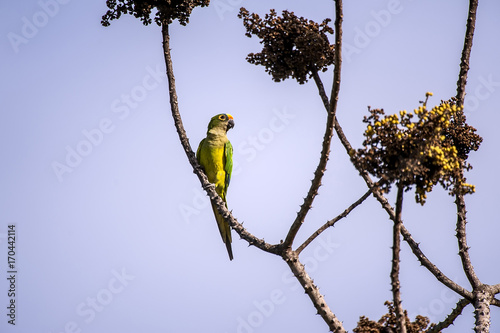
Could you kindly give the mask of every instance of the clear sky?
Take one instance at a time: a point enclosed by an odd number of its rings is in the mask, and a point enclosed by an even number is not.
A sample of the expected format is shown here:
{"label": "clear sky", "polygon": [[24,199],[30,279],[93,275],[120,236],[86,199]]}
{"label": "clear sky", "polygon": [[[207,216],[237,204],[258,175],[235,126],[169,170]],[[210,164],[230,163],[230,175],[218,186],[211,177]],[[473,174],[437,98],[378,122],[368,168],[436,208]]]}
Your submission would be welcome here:
{"label": "clear sky", "polygon": [[[234,261],[229,262],[208,202],[181,148],[170,114],[160,29],[155,24],[147,27],[128,15],[104,28],[99,23],[106,10],[105,1],[29,0],[15,2],[0,0],[0,99],[1,103],[0,148],[3,163],[0,175],[0,332],[65,332],[118,333],[147,332],[324,332],[328,329],[281,259],[249,246],[233,232]],[[205,135],[209,118],[221,112],[233,114],[236,126],[228,133],[235,150],[235,168],[228,195],[228,206],[249,231],[273,244],[284,238],[310,185],[320,153],[326,115],[313,81],[302,85],[290,80],[275,84],[262,68],[245,62],[247,53],[260,51],[258,39],[245,37],[243,24],[236,16],[241,5],[263,16],[270,8],[287,9],[318,22],[333,15],[333,1],[269,1],[217,0],[207,8],[195,8],[188,26],[171,25],[172,51],[181,113],[193,150]],[[415,108],[428,90],[434,93],[430,106],[455,95],[467,10],[467,1],[362,0],[344,3],[344,58],[338,117],[353,146],[360,147],[368,105],[394,113]],[[500,88],[499,1],[493,0],[480,1],[467,90],[466,114],[484,140],[480,150],[469,156],[474,169],[468,173],[468,181],[476,185],[477,193],[466,197],[468,208],[468,239],[474,267],[484,283],[500,283],[497,161]],[[390,299],[391,222],[372,197],[365,204],[309,246],[300,257],[334,312],[351,331],[361,314],[377,320],[386,312],[383,302]],[[414,203],[412,192],[405,195],[404,222],[427,256],[454,280],[468,287],[457,252],[454,199],[436,187],[424,208]],[[367,190],[339,143],[335,138],[326,175],[313,208],[296,240],[299,244],[328,219],[335,217]],[[431,276],[417,261],[403,242],[401,272],[403,303],[411,317],[421,313],[440,322],[459,299]],[[13,223],[16,231],[16,326],[8,325],[7,232]],[[471,305],[447,332],[469,332],[474,325]],[[500,331],[500,310],[492,307],[492,332]],[[332,69],[321,76],[328,92],[331,86]]]}

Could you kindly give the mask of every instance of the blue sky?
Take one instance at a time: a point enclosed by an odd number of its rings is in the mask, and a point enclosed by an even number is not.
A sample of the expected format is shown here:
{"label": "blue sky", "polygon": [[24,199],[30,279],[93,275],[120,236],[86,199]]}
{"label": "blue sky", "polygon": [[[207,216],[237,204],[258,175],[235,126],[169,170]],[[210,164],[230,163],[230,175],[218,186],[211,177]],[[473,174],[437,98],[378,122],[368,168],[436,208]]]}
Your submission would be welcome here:
{"label": "blue sky", "polygon": [[[156,25],[145,27],[136,19],[127,15],[104,29],[99,23],[106,10],[105,1],[27,0],[18,3],[0,1],[1,96],[0,149],[3,160],[0,181],[4,190],[0,194],[0,254],[7,257],[7,225],[16,224],[17,316],[15,329],[6,322],[8,280],[0,279],[0,332],[196,332],[224,332],[327,331],[326,326],[291,276],[283,261],[249,246],[233,233],[234,261],[229,263],[208,202],[180,146],[170,114],[160,32]],[[241,5],[263,16],[270,8],[287,9],[317,22],[333,15],[333,2],[218,0],[207,8],[195,8],[188,26],[171,25],[172,51],[181,113],[193,150],[205,135],[209,117],[221,112],[233,114],[236,127],[228,133],[235,150],[235,168],[228,195],[228,206],[249,231],[273,244],[284,238],[309,187],[319,156],[326,115],[312,80],[302,86],[290,80],[275,84],[262,68],[246,63],[246,54],[259,51],[258,39],[244,37],[244,26],[236,16]],[[430,105],[455,95],[467,10],[467,2],[383,0],[344,3],[344,58],[338,117],[353,146],[360,147],[368,105],[384,109],[389,113],[415,108],[428,90],[434,92]],[[343,221],[323,235],[300,256],[335,314],[352,330],[361,314],[377,320],[386,312],[382,302],[390,299],[391,222],[372,197]],[[477,193],[467,197],[469,247],[474,266],[483,283],[500,283],[498,262],[500,226],[495,207],[498,201],[497,155],[500,85],[498,1],[486,0],[480,2],[465,104],[468,121],[485,138],[480,150],[469,157],[474,169],[467,174],[469,182],[476,185]],[[424,207],[414,204],[412,192],[405,194],[404,222],[427,256],[451,278],[467,286],[457,251],[453,198],[437,187]],[[333,218],[364,193],[367,188],[349,162],[340,143],[334,139],[328,169],[313,208],[296,240],[299,244],[328,219]],[[421,313],[436,321],[442,320],[458,299],[422,268],[403,242],[401,275],[404,306],[412,317]],[[449,332],[469,332],[474,323],[470,305]],[[492,307],[492,331],[500,330],[500,310]],[[327,91],[331,88],[332,69],[321,75]],[[7,274],[3,258],[2,276]]]}

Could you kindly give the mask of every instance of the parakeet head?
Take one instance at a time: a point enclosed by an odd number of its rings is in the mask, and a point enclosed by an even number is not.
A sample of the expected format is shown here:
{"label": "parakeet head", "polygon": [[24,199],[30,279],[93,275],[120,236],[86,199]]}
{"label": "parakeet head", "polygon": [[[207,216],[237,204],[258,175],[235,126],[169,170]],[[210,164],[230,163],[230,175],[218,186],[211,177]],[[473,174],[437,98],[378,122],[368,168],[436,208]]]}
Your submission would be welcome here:
{"label": "parakeet head", "polygon": [[212,130],[216,131],[220,131],[222,130],[225,132],[234,127],[234,121],[233,117],[229,114],[219,114],[213,117],[212,117],[210,123],[209,121],[208,129],[209,133]]}

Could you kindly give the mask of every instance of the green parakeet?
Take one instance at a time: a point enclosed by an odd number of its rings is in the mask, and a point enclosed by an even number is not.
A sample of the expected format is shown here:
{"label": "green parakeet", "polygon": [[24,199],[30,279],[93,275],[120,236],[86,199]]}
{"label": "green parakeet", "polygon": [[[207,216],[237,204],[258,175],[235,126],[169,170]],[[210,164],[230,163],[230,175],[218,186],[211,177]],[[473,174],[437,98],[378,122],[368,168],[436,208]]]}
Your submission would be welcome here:
{"label": "green parakeet", "polygon": [[[202,166],[210,182],[215,184],[215,190],[227,205],[226,197],[227,191],[230,181],[233,163],[232,159],[233,149],[231,144],[226,135],[227,131],[234,127],[234,121],[232,116],[228,114],[219,114],[211,118],[208,125],[207,136],[200,143],[196,155],[198,163]],[[231,243],[231,231],[229,225],[218,211],[216,207],[212,204],[214,214],[222,239],[226,246],[231,261],[233,258]]]}

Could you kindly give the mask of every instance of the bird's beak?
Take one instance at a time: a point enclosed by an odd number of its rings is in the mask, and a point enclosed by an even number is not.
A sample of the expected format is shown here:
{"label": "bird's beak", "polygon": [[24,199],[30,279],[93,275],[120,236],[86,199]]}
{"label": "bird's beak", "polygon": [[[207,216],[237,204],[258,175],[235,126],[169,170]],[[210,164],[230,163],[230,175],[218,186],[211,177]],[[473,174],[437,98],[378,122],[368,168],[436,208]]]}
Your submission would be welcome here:
{"label": "bird's beak", "polygon": [[226,132],[230,129],[234,127],[234,120],[232,116],[233,115],[227,114],[227,116],[229,120],[227,126]]}

